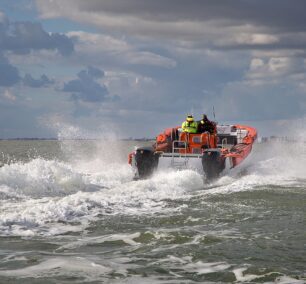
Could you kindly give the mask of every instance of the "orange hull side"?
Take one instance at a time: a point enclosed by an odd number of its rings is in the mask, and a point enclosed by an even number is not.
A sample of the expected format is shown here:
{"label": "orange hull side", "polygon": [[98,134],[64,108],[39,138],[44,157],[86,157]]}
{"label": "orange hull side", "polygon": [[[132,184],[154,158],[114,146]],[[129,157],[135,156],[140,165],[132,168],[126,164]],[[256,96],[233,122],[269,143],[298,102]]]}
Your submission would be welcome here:
{"label": "orange hull side", "polygon": [[227,157],[232,158],[232,166],[235,167],[241,163],[250,153],[252,149],[253,144],[257,137],[257,133],[256,129],[248,126],[240,125],[235,125],[238,129],[247,130],[248,134],[243,139],[242,143],[240,143],[236,145],[231,149],[229,153],[224,156]]}
{"label": "orange hull side", "polygon": [[248,131],[248,135],[243,139],[243,143],[247,144],[251,144],[256,140],[257,136],[257,130],[254,128],[248,126],[242,125],[234,125],[238,128],[237,129],[247,130]]}
{"label": "orange hull side", "polygon": [[238,144],[240,145],[236,145],[233,150],[234,150],[224,156],[232,158],[232,166],[235,167],[238,165],[248,156],[252,149],[252,144]]}

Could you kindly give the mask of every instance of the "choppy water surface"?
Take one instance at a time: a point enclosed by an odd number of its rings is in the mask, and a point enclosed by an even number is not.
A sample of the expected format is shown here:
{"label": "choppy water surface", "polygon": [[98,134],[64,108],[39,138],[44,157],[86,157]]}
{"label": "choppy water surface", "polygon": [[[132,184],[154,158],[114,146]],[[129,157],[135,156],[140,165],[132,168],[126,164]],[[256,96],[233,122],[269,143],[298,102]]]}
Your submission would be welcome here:
{"label": "choppy water surface", "polygon": [[258,144],[251,155],[239,169],[225,175],[212,184],[204,184],[201,176],[190,170],[176,172],[158,173],[148,180],[132,181],[133,174],[126,162],[127,154],[132,148],[132,142],[115,142],[109,143],[94,141],[0,141],[1,160],[4,164],[0,169],[0,283],[21,283],[234,283],[306,283],[306,157],[305,144]]}

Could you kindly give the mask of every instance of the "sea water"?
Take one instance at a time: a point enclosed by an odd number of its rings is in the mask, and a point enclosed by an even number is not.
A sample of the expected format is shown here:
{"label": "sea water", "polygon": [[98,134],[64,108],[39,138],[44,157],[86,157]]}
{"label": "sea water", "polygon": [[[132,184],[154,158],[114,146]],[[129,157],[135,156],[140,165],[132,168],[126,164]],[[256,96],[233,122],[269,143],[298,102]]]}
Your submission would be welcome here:
{"label": "sea water", "polygon": [[206,183],[199,174],[191,170],[160,172],[145,180],[133,181],[133,171],[127,163],[127,155],[138,142],[128,141],[63,140],[59,141],[0,141],[1,164],[0,171],[0,283],[283,283],[306,283],[306,152],[304,143],[268,143],[255,145],[253,152],[242,165],[211,183]]}

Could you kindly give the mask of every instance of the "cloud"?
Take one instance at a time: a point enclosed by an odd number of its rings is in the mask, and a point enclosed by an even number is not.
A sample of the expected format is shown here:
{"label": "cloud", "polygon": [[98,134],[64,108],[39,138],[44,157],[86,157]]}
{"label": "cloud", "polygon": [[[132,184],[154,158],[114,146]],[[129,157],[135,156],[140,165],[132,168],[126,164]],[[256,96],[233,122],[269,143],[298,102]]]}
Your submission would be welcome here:
{"label": "cloud", "polygon": [[10,91],[12,90],[6,89],[5,90],[3,96],[4,98],[8,100],[13,102],[16,101],[16,96]]}
{"label": "cloud", "polygon": [[[173,0],[167,1],[159,0],[147,2],[140,0],[115,0],[111,1],[103,0],[93,0],[89,1],[75,0],[66,1],[54,0],[49,1],[41,0],[37,0],[36,2],[42,16],[48,18],[56,17],[70,11],[71,17],[74,13],[76,17],[81,15],[75,13],[93,13],[92,21],[95,21],[94,16],[97,14],[109,14],[115,17],[122,17],[126,16],[131,18],[135,17],[152,21],[166,22],[186,21],[190,20],[195,21],[208,21],[216,19],[226,22],[230,20],[236,23],[243,22],[262,23],[267,25],[280,26],[278,25],[286,26],[297,29],[304,25],[303,10],[306,4],[303,0],[299,0],[295,1],[295,5],[292,5],[291,1],[277,0],[272,0],[268,2],[263,10],[256,0],[246,1],[241,0],[231,1],[221,1],[217,2],[213,0],[197,1],[199,0],[190,0],[187,5],[185,0]],[[71,5],[72,2],[76,4]]]}
{"label": "cloud", "polygon": [[278,56],[271,56],[267,57],[256,57],[251,59],[249,70],[246,72],[245,77],[247,80],[251,81],[255,84],[274,83],[278,83],[282,84],[286,82],[289,84],[295,83],[299,83],[300,81],[305,79],[306,65],[303,59],[298,57]]}
{"label": "cloud", "polygon": [[77,74],[78,78],[65,83],[62,89],[63,92],[68,92],[72,94],[72,98],[77,101],[92,102],[101,102],[105,100],[108,94],[108,90],[104,84],[97,82],[97,79],[100,79],[104,77],[104,72],[97,68],[89,66],[86,70],[81,71]]}
{"label": "cloud", "polygon": [[[47,1],[43,0],[35,0],[42,18],[51,18],[64,17],[82,23],[89,23],[102,30],[115,31],[148,37],[188,40],[193,41],[203,41],[207,44],[213,44],[221,38],[235,38],[247,44],[255,45],[275,44],[278,39],[278,34],[290,34],[305,31],[305,15],[306,3],[302,0],[296,0],[292,6],[291,1],[281,0],[273,0],[260,4],[257,0],[245,1],[241,0],[233,1],[220,1],[208,0],[202,1],[190,0],[187,5],[185,0],[171,0],[167,1],[159,0],[153,1],[131,0],[127,1],[121,0],[93,0],[89,1],[75,0],[68,0],[64,1],[58,0]],[[239,41],[235,43],[240,45]]]}
{"label": "cloud", "polygon": [[268,80],[259,84],[253,84],[253,81],[243,81],[231,82],[226,84],[219,95],[211,98],[207,103],[211,105],[215,105],[217,117],[219,120],[236,121],[247,121],[256,120],[260,121],[265,120],[290,119],[294,119],[303,116],[306,110],[306,97],[304,92],[298,89],[298,86],[294,83],[281,83]]}
{"label": "cloud", "polygon": [[80,31],[67,32],[67,36],[74,40],[76,56],[78,56],[78,60],[82,59],[93,64],[100,63],[104,65],[108,63],[112,64],[112,66],[117,65],[123,66],[124,65],[146,65],[150,66],[170,69],[176,67],[176,63],[173,59],[156,53],[152,51],[144,50],[143,44],[139,49],[136,42],[132,44],[128,42],[128,40],[104,34],[84,32]]}
{"label": "cloud", "polygon": [[[296,0],[295,5],[288,1],[273,0],[262,3],[255,0],[220,1],[210,0],[191,0],[187,3],[182,0],[153,1],[133,0],[92,0],[88,1],[74,0],[35,0],[42,24],[27,21],[11,22],[0,13],[0,54],[8,59],[0,60],[4,66],[0,71],[8,70],[9,76],[2,85],[2,101],[8,105],[21,103],[20,88],[10,87],[20,83],[20,87],[29,86],[37,89],[23,88],[23,93],[32,100],[28,107],[36,106],[32,116],[36,116],[40,109],[49,114],[59,112],[86,127],[90,127],[100,121],[111,121],[122,129],[125,136],[153,136],[165,127],[179,124],[190,111],[197,117],[205,111],[211,118],[211,109],[214,104],[218,120],[269,119],[290,118],[303,115],[306,111],[305,62],[306,54],[305,1]],[[46,32],[43,26],[66,30],[66,34]],[[39,88],[51,85],[54,77],[56,88],[45,88],[42,101]],[[120,99],[115,101],[115,93]]]}
{"label": "cloud", "polygon": [[0,31],[0,50],[5,51],[9,51],[13,52],[17,54],[28,54],[32,50],[39,50],[43,49],[50,50],[58,50],[60,54],[67,56],[73,52],[73,44],[71,40],[65,35],[57,33],[47,33],[42,27],[41,23],[25,22],[14,22],[10,23],[2,24]]}
{"label": "cloud", "polygon": [[20,77],[18,69],[10,64],[6,57],[3,56],[0,50],[0,86],[4,86],[7,87],[12,86],[19,82],[20,81]]}
{"label": "cloud", "polygon": [[30,87],[35,88],[45,87],[50,85],[54,83],[54,81],[49,79],[45,74],[41,75],[42,76],[38,79],[34,79],[30,74],[26,74],[23,79],[23,84]]}
{"label": "cloud", "polygon": [[12,57],[15,55],[27,55],[34,51],[38,52],[44,50],[55,51],[64,56],[70,55],[74,50],[73,41],[66,35],[58,33],[49,33],[44,30],[41,24],[27,21],[10,21],[6,15],[0,11],[0,74],[1,72],[0,81],[0,86],[10,87],[17,84],[22,81],[27,86],[37,88],[45,86],[53,82],[45,75],[43,75],[38,79],[34,79],[30,74],[26,74],[22,80],[18,67],[12,65],[8,58]]}
{"label": "cloud", "polygon": [[94,67],[90,66],[88,66],[87,71],[85,70],[82,71],[77,75],[82,78],[82,77],[86,77],[98,79],[104,77],[104,71]]}

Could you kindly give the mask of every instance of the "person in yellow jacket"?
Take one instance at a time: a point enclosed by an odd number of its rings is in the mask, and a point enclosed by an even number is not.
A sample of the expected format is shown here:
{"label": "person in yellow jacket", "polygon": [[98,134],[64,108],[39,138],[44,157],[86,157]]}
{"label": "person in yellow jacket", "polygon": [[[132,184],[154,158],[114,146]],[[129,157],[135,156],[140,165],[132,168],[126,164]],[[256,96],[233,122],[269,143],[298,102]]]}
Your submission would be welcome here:
{"label": "person in yellow jacket", "polygon": [[182,124],[182,128],[184,132],[191,133],[197,133],[198,125],[198,124],[194,119],[192,115],[188,115],[186,118],[186,122],[185,120]]}

